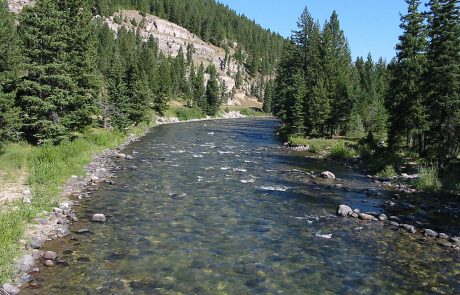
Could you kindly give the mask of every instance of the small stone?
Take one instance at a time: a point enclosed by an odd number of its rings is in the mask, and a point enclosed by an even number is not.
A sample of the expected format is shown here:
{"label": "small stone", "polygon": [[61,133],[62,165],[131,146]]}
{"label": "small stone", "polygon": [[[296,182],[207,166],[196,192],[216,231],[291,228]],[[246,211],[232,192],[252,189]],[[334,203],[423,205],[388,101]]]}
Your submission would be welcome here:
{"label": "small stone", "polygon": [[315,236],[319,238],[330,239],[332,238],[332,234],[326,234],[316,233]]}
{"label": "small stone", "polygon": [[439,238],[442,239],[448,240],[449,238],[449,236],[447,234],[443,233],[439,233]]}
{"label": "small stone", "polygon": [[63,212],[63,210],[59,208],[55,208],[54,207],[53,212],[57,214],[62,214]]}
{"label": "small stone", "polygon": [[127,155],[126,158],[128,160],[132,160],[135,158],[133,156],[129,155]]}
{"label": "small stone", "polygon": [[402,224],[399,226],[403,228],[407,231],[411,233],[415,233],[416,231],[415,227],[411,225],[406,224]]}
{"label": "small stone", "polygon": [[31,195],[31,191],[28,189],[25,190],[21,193],[25,196],[30,196]]}
{"label": "small stone", "polygon": [[445,241],[440,241],[436,244],[443,246],[443,247],[447,247],[449,248],[453,247],[453,244],[449,242]]}
{"label": "small stone", "polygon": [[58,238],[63,238],[69,235],[70,235],[70,231],[66,228],[60,228],[57,230],[57,234]]}
{"label": "small stone", "polygon": [[35,274],[36,274],[40,273],[40,269],[37,267],[35,268],[33,268],[31,272]]}
{"label": "small stone", "polygon": [[35,240],[31,242],[30,247],[33,249],[40,249],[42,247],[43,243],[43,241],[39,240]]}
{"label": "small stone", "polygon": [[438,235],[438,233],[430,229],[424,229],[423,232],[425,236],[433,237],[437,237]]}
{"label": "small stone", "polygon": [[53,260],[45,260],[44,263],[45,266],[50,267],[54,267],[55,265],[55,264]]}
{"label": "small stone", "polygon": [[353,213],[350,214],[350,216],[354,218],[358,218],[360,216],[358,214],[353,212]]}
{"label": "small stone", "polygon": [[126,154],[121,153],[117,153],[116,156],[117,158],[121,159],[125,159],[126,158]]}
{"label": "small stone", "polygon": [[78,234],[83,234],[88,233],[91,231],[89,229],[85,228],[81,229],[80,229],[75,232]]}
{"label": "small stone", "polygon": [[359,217],[360,219],[365,220],[374,220],[375,217],[369,214],[361,213],[360,212]]}
{"label": "small stone", "polygon": [[390,221],[389,224],[394,226],[398,227],[401,225],[399,223],[394,221]]}
{"label": "small stone", "polygon": [[44,253],[43,251],[35,250],[32,255],[33,259],[36,260],[40,259]]}
{"label": "small stone", "polygon": [[458,246],[460,246],[460,237],[450,237],[449,240],[451,242],[455,245]]}
{"label": "small stone", "polygon": [[390,216],[389,219],[393,221],[399,221],[400,220],[399,217],[395,216]]}
{"label": "small stone", "polygon": [[99,177],[95,176],[91,176],[91,182],[94,183],[99,183],[100,180]]}
{"label": "small stone", "polygon": [[388,219],[387,215],[383,214],[380,214],[378,217],[379,220],[382,221],[387,221]]}
{"label": "small stone", "polygon": [[327,171],[322,172],[320,175],[322,178],[330,179],[334,179],[336,178],[335,174],[332,174],[334,173]]}
{"label": "small stone", "polygon": [[25,204],[31,204],[32,203],[30,198],[26,196],[24,196],[22,202]]}
{"label": "small stone", "polygon": [[354,209],[353,212],[357,214],[361,213],[362,212],[358,209]]}
{"label": "small stone", "polygon": [[42,255],[44,256],[42,256],[44,260],[55,260],[57,257],[57,253],[56,253],[52,251],[47,251]]}
{"label": "small stone", "polygon": [[19,294],[21,290],[18,287],[8,283],[2,286],[2,289],[9,295],[15,295]]}
{"label": "small stone", "polygon": [[345,217],[351,214],[352,213],[353,213],[352,209],[349,206],[345,205],[340,205],[338,209],[337,210],[337,214],[341,216]]}
{"label": "small stone", "polygon": [[23,284],[31,282],[33,279],[32,275],[28,274],[26,274],[22,275],[19,279],[20,283]]}
{"label": "small stone", "polygon": [[92,221],[97,222],[105,222],[107,220],[104,214],[94,214],[92,218]]}

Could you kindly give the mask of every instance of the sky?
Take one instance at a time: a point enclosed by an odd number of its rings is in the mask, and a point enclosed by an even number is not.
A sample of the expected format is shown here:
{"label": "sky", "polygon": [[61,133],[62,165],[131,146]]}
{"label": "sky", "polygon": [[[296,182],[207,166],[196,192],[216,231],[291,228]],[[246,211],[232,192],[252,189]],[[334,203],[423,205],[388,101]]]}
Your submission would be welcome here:
{"label": "sky", "polygon": [[375,60],[382,56],[389,62],[395,55],[395,46],[401,33],[400,26],[400,13],[405,14],[408,9],[404,0],[218,0],[222,3],[254,20],[263,27],[279,33],[287,38],[296,27],[297,21],[303,10],[307,6],[312,16],[323,24],[330,16],[335,9],[338,13],[341,26],[349,42],[353,57],[362,56],[366,57],[370,51]]}

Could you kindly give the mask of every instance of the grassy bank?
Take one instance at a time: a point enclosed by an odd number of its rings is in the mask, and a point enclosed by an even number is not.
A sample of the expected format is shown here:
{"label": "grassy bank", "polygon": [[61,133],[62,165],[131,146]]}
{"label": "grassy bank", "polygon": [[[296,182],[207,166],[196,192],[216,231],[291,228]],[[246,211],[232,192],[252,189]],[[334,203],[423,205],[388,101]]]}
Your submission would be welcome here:
{"label": "grassy bank", "polygon": [[420,176],[408,182],[420,191],[429,192],[453,191],[460,192],[460,163],[452,163],[450,167],[440,172],[436,165],[424,163],[413,157],[409,158],[403,155],[391,154],[385,147],[381,147],[376,144],[370,143],[365,140],[339,139],[309,139],[299,136],[288,136],[287,141],[288,145],[292,147],[307,147],[310,152],[326,157],[342,160],[359,159],[363,167],[370,172],[380,177],[387,178],[395,177],[402,172],[400,167],[407,166],[409,162],[413,162],[417,163],[418,169],[414,172]]}
{"label": "grassy bank", "polygon": [[[97,129],[91,129],[82,134],[79,139],[69,142],[64,142],[56,146],[45,146],[37,147],[24,143],[13,143],[5,145],[0,152],[1,182],[2,187],[9,185],[22,185],[22,183],[15,183],[15,179],[20,181],[21,175],[26,174],[25,183],[32,191],[32,204],[23,204],[21,199],[1,204],[0,213],[0,283],[7,281],[13,272],[12,263],[20,252],[20,241],[23,236],[26,226],[44,211],[49,211],[59,204],[61,193],[64,185],[72,175],[82,175],[86,173],[84,167],[89,164],[95,155],[106,149],[117,147],[126,140],[127,135],[118,131],[113,131]],[[147,124],[130,129],[128,133],[139,134],[148,128]]]}

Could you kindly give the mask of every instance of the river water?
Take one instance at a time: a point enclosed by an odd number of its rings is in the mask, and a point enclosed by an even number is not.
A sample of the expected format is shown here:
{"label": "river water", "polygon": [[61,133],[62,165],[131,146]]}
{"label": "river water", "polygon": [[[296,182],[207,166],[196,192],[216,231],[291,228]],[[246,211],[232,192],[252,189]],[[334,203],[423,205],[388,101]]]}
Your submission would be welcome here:
{"label": "river water", "polygon": [[[80,222],[72,226],[72,231],[87,227],[91,232],[48,243],[44,248],[57,252],[66,263],[53,268],[42,268],[37,280],[41,288],[23,290],[25,294],[307,294],[460,294],[460,261],[458,252],[421,241],[419,236],[396,230],[382,223],[335,217],[337,205],[344,203],[360,209],[382,212],[383,197],[370,197],[365,193],[375,188],[366,177],[354,171],[327,161],[305,158],[304,153],[291,151],[283,147],[273,133],[277,123],[274,119],[239,119],[166,125],[155,128],[138,142],[131,144],[124,152],[136,155],[133,161],[116,160],[119,167],[115,185],[101,184],[91,199],[82,201],[77,210]],[[334,181],[311,178],[307,172],[319,173],[325,170],[333,171],[339,179]],[[107,223],[99,224],[88,222],[94,213],[104,213],[108,218]],[[332,235],[330,240],[316,235]]]}

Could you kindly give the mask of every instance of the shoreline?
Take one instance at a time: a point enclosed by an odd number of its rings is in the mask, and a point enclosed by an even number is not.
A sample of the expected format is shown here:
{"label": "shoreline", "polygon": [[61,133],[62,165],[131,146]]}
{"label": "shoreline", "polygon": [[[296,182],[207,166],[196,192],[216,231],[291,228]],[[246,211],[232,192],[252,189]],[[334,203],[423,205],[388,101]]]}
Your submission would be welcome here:
{"label": "shoreline", "polygon": [[141,139],[155,128],[164,125],[210,121],[252,118],[271,118],[271,116],[245,116],[238,112],[225,113],[222,117],[192,119],[181,121],[175,117],[163,117],[157,118],[155,125],[145,128],[139,135],[129,134],[123,143],[114,148],[109,148],[95,154],[89,163],[84,167],[85,175],[81,176],[72,175],[65,184],[59,196],[59,206],[54,208],[50,211],[40,213],[34,218],[32,223],[27,224],[23,235],[19,242],[21,254],[14,260],[11,280],[0,286],[0,294],[18,294],[22,288],[33,280],[33,275],[39,272],[42,267],[51,267],[60,262],[57,258],[46,259],[42,256],[55,255],[40,250],[46,242],[66,237],[71,234],[69,227],[71,223],[78,223],[78,218],[73,209],[79,205],[79,200],[90,197],[89,193],[101,183],[113,184],[115,169],[114,160],[119,159],[129,161],[136,155],[126,155],[120,152],[130,144]]}

